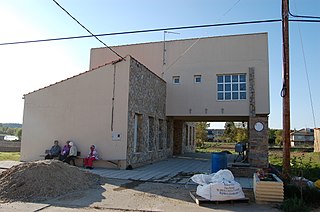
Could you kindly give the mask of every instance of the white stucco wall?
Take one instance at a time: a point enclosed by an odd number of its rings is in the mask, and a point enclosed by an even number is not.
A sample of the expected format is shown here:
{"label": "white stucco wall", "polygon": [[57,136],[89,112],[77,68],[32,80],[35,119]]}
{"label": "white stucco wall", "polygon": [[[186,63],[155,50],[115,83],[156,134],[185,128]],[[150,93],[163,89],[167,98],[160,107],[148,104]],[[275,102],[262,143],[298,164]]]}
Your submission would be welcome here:
{"label": "white stucco wall", "polygon": [[[130,60],[126,60],[115,64],[110,64],[79,75],[31,93],[25,95],[25,100],[23,124],[23,131],[21,149],[21,161],[27,161],[41,159],[40,155],[44,154],[44,150],[51,147],[55,139],[59,140],[62,147],[67,140],[73,141],[83,156],[87,155],[91,144],[96,144],[101,159],[108,160],[122,160],[126,159],[127,142],[128,96],[128,86]],[[118,141],[112,141],[111,123],[113,86],[115,86],[114,117],[113,127],[115,132],[121,133],[122,138]],[[116,67],[115,80],[114,85],[114,67]]]}
{"label": "white stucco wall", "polygon": [[[267,33],[258,33],[256,34],[240,35],[216,37],[171,41],[166,41],[166,65],[163,65],[163,42],[118,46],[112,48],[122,55],[130,54],[167,82],[167,116],[184,117],[188,117],[196,116],[200,117],[239,116],[249,116],[249,67],[254,67],[255,71],[255,92],[256,114],[270,114],[269,89],[268,38]],[[217,75],[222,74],[247,74],[247,100],[225,101],[217,101]],[[91,49],[90,67],[95,67],[103,63],[107,60],[113,60],[117,58],[112,52],[108,51],[104,48]],[[202,75],[202,83],[196,85],[193,80],[194,75]],[[172,80],[172,76],[180,76],[181,83],[178,85],[173,85]]]}

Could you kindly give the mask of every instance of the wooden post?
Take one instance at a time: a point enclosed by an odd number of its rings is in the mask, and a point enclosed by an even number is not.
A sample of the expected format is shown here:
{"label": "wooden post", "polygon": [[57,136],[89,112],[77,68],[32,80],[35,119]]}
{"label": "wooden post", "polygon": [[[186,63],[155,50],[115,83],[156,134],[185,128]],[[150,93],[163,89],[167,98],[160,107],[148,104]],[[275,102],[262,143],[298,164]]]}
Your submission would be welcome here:
{"label": "wooden post", "polygon": [[320,128],[314,128],[314,152],[320,152]]}
{"label": "wooden post", "polygon": [[283,46],[283,86],[282,90],[283,104],[283,175],[286,180],[289,180],[290,170],[290,89],[289,82],[290,84],[289,77],[289,21],[288,23],[289,0],[282,0],[282,24]]}

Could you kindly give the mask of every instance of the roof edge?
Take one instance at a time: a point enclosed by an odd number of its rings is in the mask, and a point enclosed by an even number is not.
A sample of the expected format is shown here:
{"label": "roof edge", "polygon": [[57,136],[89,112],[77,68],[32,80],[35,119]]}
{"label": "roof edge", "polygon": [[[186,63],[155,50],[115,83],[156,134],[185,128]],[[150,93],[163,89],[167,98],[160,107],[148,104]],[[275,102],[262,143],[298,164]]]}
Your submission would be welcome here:
{"label": "roof edge", "polygon": [[109,65],[113,65],[122,61],[126,61],[125,60],[125,58],[129,56],[127,55],[124,59],[120,58],[120,59],[105,63],[106,64],[100,65],[98,66],[88,70],[84,72],[82,72],[78,74],[67,78],[57,82],[50,84],[49,85],[38,89],[25,94],[24,93],[22,99],[24,99],[24,97],[28,95],[39,91],[55,85],[59,84],[63,82],[74,78],[82,75],[93,71],[105,66]]}

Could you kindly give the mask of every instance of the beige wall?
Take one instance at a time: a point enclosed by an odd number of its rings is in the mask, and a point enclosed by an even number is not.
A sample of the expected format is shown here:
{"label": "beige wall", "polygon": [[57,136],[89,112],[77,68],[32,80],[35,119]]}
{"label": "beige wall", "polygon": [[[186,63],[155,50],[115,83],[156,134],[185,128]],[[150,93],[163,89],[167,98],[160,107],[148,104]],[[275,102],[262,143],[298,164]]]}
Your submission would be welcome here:
{"label": "beige wall", "polygon": [[[172,41],[166,42],[166,65],[163,67],[163,42],[141,44],[113,47],[114,50],[123,55],[130,54],[167,82],[167,116],[184,117],[200,116],[204,117],[233,116],[249,116],[249,67],[255,67],[255,90],[256,114],[269,114],[270,110],[269,101],[269,78],[268,55],[268,40],[267,33],[261,33],[257,34],[241,35]],[[239,74],[242,73],[247,73],[247,99],[239,101],[217,101],[217,91],[216,78],[217,74]],[[116,58],[111,51],[106,51],[105,48],[91,49],[90,67],[94,67]],[[198,74],[202,75],[203,82],[196,85],[193,81],[193,77]],[[181,83],[177,85],[172,84],[172,76],[180,76]]]}
{"label": "beige wall", "polygon": [[[45,88],[25,95],[25,99],[22,142],[21,149],[21,161],[27,161],[41,159],[40,155],[44,154],[44,150],[50,148],[54,140],[59,139],[61,146],[68,140],[72,140],[81,152],[83,157],[87,155],[91,144],[96,144],[100,157],[105,160],[122,160],[126,159],[127,142],[128,96],[128,89],[129,71],[130,59],[113,65],[109,64],[92,71],[87,72]],[[120,133],[122,137],[119,141],[112,141],[111,123],[114,68],[116,68],[114,115],[113,127],[115,132]]]}

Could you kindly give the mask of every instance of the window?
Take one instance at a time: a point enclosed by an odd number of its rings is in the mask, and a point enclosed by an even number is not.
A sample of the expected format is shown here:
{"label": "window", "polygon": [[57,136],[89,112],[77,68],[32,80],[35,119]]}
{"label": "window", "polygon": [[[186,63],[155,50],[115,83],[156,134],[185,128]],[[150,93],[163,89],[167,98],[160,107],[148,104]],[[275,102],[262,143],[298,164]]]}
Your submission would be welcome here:
{"label": "window", "polygon": [[231,75],[218,75],[217,78],[217,100],[221,101],[226,100],[245,100],[246,98],[246,74],[233,74]]}
{"label": "window", "polygon": [[135,152],[139,152],[141,151],[142,137],[142,115],[136,113],[134,116],[134,136],[133,151]]}
{"label": "window", "polygon": [[153,151],[154,147],[154,137],[155,139],[154,130],[154,119],[153,117],[149,117],[148,127],[149,129],[149,134],[148,147],[148,151]]}
{"label": "window", "polygon": [[171,138],[172,123],[171,121],[167,121],[167,148],[170,148]]}
{"label": "window", "polygon": [[201,75],[194,75],[194,83],[201,83],[202,79],[201,80]]}
{"label": "window", "polygon": [[180,76],[173,76],[173,84],[180,84]]}
{"label": "window", "polygon": [[158,134],[159,138],[158,136],[159,146],[159,150],[162,150],[163,149],[164,137],[164,132],[163,125],[164,121],[161,119],[159,119],[159,123]]}
{"label": "window", "polygon": [[187,124],[185,127],[186,131],[185,132],[185,146],[188,146],[188,137],[189,139],[188,132],[189,134],[188,129],[189,129]]}

